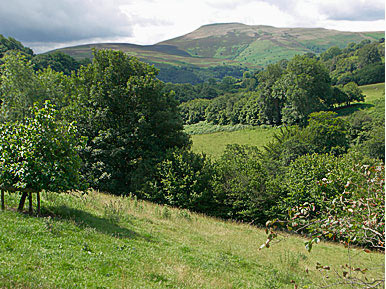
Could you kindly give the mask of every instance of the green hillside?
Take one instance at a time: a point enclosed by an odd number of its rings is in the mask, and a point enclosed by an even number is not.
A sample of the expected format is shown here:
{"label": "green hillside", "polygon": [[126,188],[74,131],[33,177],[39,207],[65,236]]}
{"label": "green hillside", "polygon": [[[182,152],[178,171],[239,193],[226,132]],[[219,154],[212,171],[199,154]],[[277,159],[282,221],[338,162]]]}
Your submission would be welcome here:
{"label": "green hillside", "polygon": [[[316,284],[323,284],[323,274],[315,269],[316,263],[327,264],[341,273],[340,265],[348,262],[347,248],[336,244],[322,243],[317,245],[310,254],[304,249],[304,239],[289,235],[284,235],[281,242],[274,245],[272,249],[257,250],[265,240],[266,236],[263,230],[249,225],[226,222],[181,210],[160,206],[130,198],[121,198],[94,192],[84,195],[79,193],[63,194],[42,194],[44,217],[35,217],[15,212],[12,208],[16,207],[16,194],[6,195],[7,210],[0,213],[0,288],[202,288],[294,288],[294,282],[307,288],[319,288]],[[360,249],[353,249],[350,264],[364,268],[376,267],[384,262],[384,255],[377,253],[366,253]],[[383,270],[369,271],[366,275],[369,279],[383,277]],[[331,280],[336,281],[332,273]]]}
{"label": "green hillside", "polygon": [[332,46],[344,47],[351,42],[359,42],[366,39],[377,40],[384,37],[384,32],[345,32],[320,28],[277,28],[269,26],[253,26],[237,23],[205,25],[188,34],[152,45],[142,46],[138,45],[117,43],[92,44],[58,49],[77,59],[92,56],[91,48],[105,48],[122,50],[147,62],[177,65],[193,65],[201,67],[224,65],[243,65],[249,68],[253,68],[275,62],[281,59],[288,59],[297,54],[312,53],[320,53]]}

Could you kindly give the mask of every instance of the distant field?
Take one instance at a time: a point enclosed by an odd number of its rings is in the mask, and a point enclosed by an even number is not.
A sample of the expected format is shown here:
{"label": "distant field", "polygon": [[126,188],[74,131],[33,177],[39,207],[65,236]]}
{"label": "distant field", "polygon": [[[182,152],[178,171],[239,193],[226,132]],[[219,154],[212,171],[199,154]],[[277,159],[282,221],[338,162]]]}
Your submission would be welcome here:
{"label": "distant field", "polygon": [[365,85],[360,87],[365,95],[366,95],[365,102],[366,103],[373,103],[374,101],[379,99],[384,100],[385,98],[385,83],[381,83],[377,84]]}
{"label": "distant field", "polygon": [[[191,136],[193,143],[192,148],[193,152],[199,153],[203,153],[214,158],[217,158],[222,154],[227,144],[252,145],[262,147],[270,141],[277,128],[263,128],[259,127],[251,128],[247,128],[235,131],[224,131],[211,133],[207,133],[211,128],[209,124],[205,129],[201,129],[203,134],[196,134]],[[346,116],[360,109],[367,109],[371,111],[377,111],[377,113],[384,113],[385,91],[385,86],[384,82],[379,84],[366,85],[360,87],[366,96],[365,103],[359,103],[347,108],[338,111],[339,115]],[[190,133],[195,130],[196,132],[200,133],[200,126],[189,126]],[[212,126],[212,129],[218,131],[222,129],[217,126]],[[228,128],[224,127],[224,130],[232,130],[232,127]]]}
{"label": "distant field", "polygon": [[[317,262],[342,272],[340,266],[350,261],[352,266],[363,268],[376,268],[384,263],[384,254],[376,253],[366,253],[360,249],[353,249],[351,259],[347,256],[347,249],[340,245],[323,242],[315,246],[312,252],[308,253],[304,247],[305,238],[284,234],[281,242],[273,245],[270,249],[258,250],[259,246],[267,239],[263,230],[246,224],[227,222],[182,210],[157,205],[131,198],[121,198],[94,192],[84,195],[77,193],[66,194],[42,193],[42,203],[45,217],[33,217],[13,211],[17,204],[17,194],[6,194],[6,204],[9,209],[0,212],[0,288],[26,288],[31,289],[54,288],[219,288],[293,289],[295,281],[300,288],[320,288],[323,283],[323,276],[315,267]],[[384,278],[384,271],[379,268],[366,274],[371,281],[373,277]],[[336,281],[335,275],[332,271],[329,278]],[[339,288],[353,288],[340,285]]]}
{"label": "distant field", "polygon": [[192,147],[193,152],[200,153],[204,153],[212,157],[216,158],[220,156],[225,149],[228,144],[251,145],[262,147],[268,143],[271,139],[275,131],[277,131],[277,128],[265,128],[258,127],[254,128],[250,128],[231,132],[219,132],[207,134],[192,135],[193,146]]}
{"label": "distant field", "polygon": [[361,110],[367,110],[372,113],[379,114],[384,114],[385,108],[385,83],[381,83],[377,84],[372,84],[368,85],[360,86],[360,88],[365,96],[365,99],[364,103],[356,103],[348,107],[341,109],[337,110],[337,112],[340,116],[344,117],[349,115],[356,111]]}

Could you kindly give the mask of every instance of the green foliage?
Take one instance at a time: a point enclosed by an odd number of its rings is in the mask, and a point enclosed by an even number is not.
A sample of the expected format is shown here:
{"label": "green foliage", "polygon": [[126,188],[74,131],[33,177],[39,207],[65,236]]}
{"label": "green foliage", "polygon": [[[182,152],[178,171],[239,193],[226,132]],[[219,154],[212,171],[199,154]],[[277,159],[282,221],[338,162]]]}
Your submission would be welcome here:
{"label": "green foliage", "polygon": [[183,127],[177,108],[177,104],[170,93],[163,93],[163,83],[156,79],[156,71],[153,67],[140,62],[136,59],[117,51],[105,51],[101,50],[94,53],[93,64],[80,69],[78,75],[72,77],[75,84],[78,98],[73,106],[70,117],[76,119],[81,133],[88,137],[87,149],[81,154],[85,162],[84,172],[93,187],[106,191],[117,193],[133,192],[140,188],[152,174],[156,162],[163,157],[166,150],[175,147],[183,147],[189,144],[188,138],[183,132]]}
{"label": "green foliage", "polygon": [[34,102],[38,101],[39,96],[36,76],[33,70],[32,62],[26,58],[23,54],[14,52],[16,53],[9,53],[2,58],[3,63],[0,68],[0,89],[1,111],[1,121],[10,120],[20,120],[27,116],[30,108]]}
{"label": "green foliage", "polygon": [[32,113],[32,117],[24,119],[24,121],[8,122],[1,125],[0,134],[0,158],[1,162],[0,181],[1,188],[26,188],[38,191],[45,190],[55,192],[60,192],[75,189],[83,188],[80,183],[79,174],[81,163],[78,152],[84,145],[84,140],[78,138],[76,128],[74,123],[64,124],[55,121],[56,112],[53,106],[47,101],[43,108],[39,109],[35,106]]}
{"label": "green foliage", "polygon": [[[385,200],[384,182],[383,178],[384,174],[384,165],[378,165],[374,166],[362,165],[357,160],[354,165],[349,166],[350,170],[343,168],[327,175],[321,180],[317,180],[317,183],[320,188],[321,203],[315,202],[311,199],[303,203],[294,204],[290,207],[289,216],[293,221],[291,225],[304,228],[314,236],[321,238],[343,241],[346,245],[357,244],[375,249],[384,249],[385,243],[384,235],[385,229],[385,220],[384,216]],[[331,188],[336,189],[336,193],[331,194]],[[342,161],[347,165],[347,159]],[[336,186],[337,183],[342,185],[339,187]]]}
{"label": "green foliage", "polygon": [[191,101],[184,103],[179,106],[182,118],[185,124],[195,124],[200,122],[201,121],[205,120],[205,112],[209,104],[209,100],[203,99],[196,99]]}
{"label": "green foliage", "polygon": [[335,46],[331,47],[324,52],[320,54],[320,58],[324,61],[326,61],[332,59],[337,56],[341,54],[342,52],[342,51],[339,47]]}
{"label": "green foliage", "polygon": [[348,124],[342,119],[337,117],[337,114],[333,112],[318,112],[310,114],[307,127],[304,130],[304,136],[307,141],[314,147],[314,151],[318,153],[327,153],[340,154],[346,151],[349,145],[348,134],[347,130]]}
{"label": "green foliage", "polygon": [[305,123],[309,114],[312,112],[319,111],[325,108],[331,97],[331,89],[330,78],[327,70],[323,64],[314,59],[303,56],[296,56],[287,64],[286,74],[279,80],[278,87],[279,94],[285,99],[285,102],[282,113],[282,121],[289,124],[298,123]]}
{"label": "green foliage", "polygon": [[359,67],[363,67],[370,64],[376,63],[381,61],[381,56],[380,56],[377,43],[370,43],[360,48],[357,52],[358,56]]}
{"label": "green foliage", "polygon": [[214,171],[211,162],[204,156],[183,150],[172,150],[167,153],[164,160],[157,165],[155,174],[152,180],[148,182],[145,193],[146,198],[157,203],[165,204],[190,210],[212,214],[215,209],[214,199],[212,195],[212,180],[214,175]]}
{"label": "green foliage", "polygon": [[[30,114],[33,103],[38,102],[41,106],[48,99],[54,104],[58,110],[64,110],[69,104],[71,97],[74,93],[74,87],[67,77],[62,73],[56,72],[49,68],[36,72],[33,70],[33,63],[20,53],[8,53],[2,59],[3,63],[0,68],[0,121],[7,121],[22,120]],[[61,113],[56,117],[62,117]]]}
{"label": "green foliage", "polygon": [[385,143],[384,120],[384,113],[380,116],[376,114],[370,114],[366,112],[362,111],[358,111],[353,114],[349,117],[350,129],[350,135],[352,146],[352,150],[359,151],[370,157],[385,161]]}
{"label": "green foliage", "polygon": [[34,70],[42,70],[49,67],[53,70],[57,72],[62,72],[66,75],[70,75],[72,71],[77,71],[80,67],[82,65],[92,62],[87,58],[81,62],[76,61],[75,59],[68,55],[58,51],[53,53],[47,54],[41,54],[37,55],[31,60],[34,65]]}
{"label": "green foliage", "polygon": [[343,86],[343,91],[347,96],[347,104],[349,104],[351,102],[363,102],[365,97],[362,92],[358,86],[355,82],[350,82]]}
{"label": "green foliage", "polygon": [[324,54],[321,54],[321,58],[325,64],[329,69],[333,84],[345,85],[346,84],[353,81],[359,85],[370,84],[375,83],[384,82],[384,71],[385,69],[384,62],[381,61],[384,53],[384,43],[377,41],[378,42],[363,41],[358,44],[352,43],[350,44],[338,54],[332,57],[328,57],[326,58]]}
{"label": "green foliage", "polygon": [[345,153],[349,147],[349,127],[346,121],[337,117],[336,113],[330,112],[318,112],[310,114],[308,125],[303,128],[297,126],[280,128],[280,130],[273,135],[273,139],[265,145],[262,153],[263,165],[271,176],[280,176],[286,172],[288,166],[293,162],[300,157],[308,154],[321,153],[330,153],[336,155],[340,155]]}
{"label": "green foliage", "polygon": [[216,173],[214,183],[214,192],[216,200],[223,211],[220,216],[249,222],[264,223],[267,218],[267,212],[274,202],[275,196],[269,189],[267,183],[267,174],[260,162],[260,151],[255,147],[251,147],[235,145],[228,145],[225,151],[221,157],[216,163]]}
{"label": "green foliage", "polygon": [[2,58],[7,51],[12,51],[10,50],[19,51],[24,54],[29,56],[29,57],[33,55],[33,51],[29,48],[22,45],[22,43],[11,37],[9,37],[7,38],[0,34],[0,58]]}
{"label": "green foliage", "polygon": [[377,162],[359,153],[352,153],[350,154],[338,157],[328,154],[315,154],[302,156],[298,158],[289,165],[284,175],[280,179],[280,189],[282,196],[277,203],[277,213],[286,218],[286,214],[293,212],[295,207],[300,210],[300,206],[313,204],[312,212],[308,212],[310,217],[314,217],[328,209],[333,199],[338,198],[344,192],[346,183],[361,184],[364,182],[361,170],[362,165],[373,165]]}

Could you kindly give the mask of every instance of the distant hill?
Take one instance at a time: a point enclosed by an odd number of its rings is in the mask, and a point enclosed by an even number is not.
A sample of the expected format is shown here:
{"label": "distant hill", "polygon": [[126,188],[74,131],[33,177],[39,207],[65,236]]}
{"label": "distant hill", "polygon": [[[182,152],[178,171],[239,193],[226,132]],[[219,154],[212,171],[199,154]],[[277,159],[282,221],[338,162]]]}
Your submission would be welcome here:
{"label": "distant hill", "polygon": [[201,67],[228,65],[240,65],[250,68],[254,68],[276,62],[282,59],[288,59],[297,54],[314,53],[318,54],[333,46],[344,47],[351,42],[359,42],[366,39],[373,40],[378,40],[385,37],[384,32],[345,32],[320,28],[280,28],[258,25],[254,26],[237,23],[226,23],[205,25],[194,31],[185,35],[158,43],[154,45],[138,45],[123,43],[110,43],[90,44],[59,49],[61,51],[77,59],[92,57],[92,48],[101,49],[115,49],[124,51],[146,62],[158,64],[177,66],[191,65]]}

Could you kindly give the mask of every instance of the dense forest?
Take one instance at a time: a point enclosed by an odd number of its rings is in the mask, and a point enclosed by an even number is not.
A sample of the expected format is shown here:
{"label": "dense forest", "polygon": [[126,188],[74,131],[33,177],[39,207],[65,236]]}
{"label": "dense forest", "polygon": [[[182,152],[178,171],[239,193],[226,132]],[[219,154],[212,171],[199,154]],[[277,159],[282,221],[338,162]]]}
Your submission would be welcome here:
{"label": "dense forest", "polygon": [[[332,240],[343,240],[371,248],[384,247],[384,192],[382,178],[384,171],[384,111],[356,112],[346,119],[338,117],[334,109],[364,99],[355,78],[365,73],[369,83],[380,81],[379,72],[372,78],[369,72],[384,67],[383,43],[361,43],[342,50],[331,48],[319,56],[305,55],[271,65],[258,73],[244,72],[242,80],[227,75],[220,82],[212,80],[196,85],[164,83],[157,78],[157,69],[119,51],[95,51],[92,62],[83,66],[60,54],[36,56],[14,39],[2,38],[0,76],[0,160],[1,164],[0,179],[1,190],[22,191],[19,207],[21,211],[29,193],[42,191],[62,192],[72,189],[84,189],[88,187],[118,195],[132,195],[158,203],[184,208],[213,216],[261,225],[274,218],[291,221],[294,215],[304,223],[340,217],[317,230],[317,236]],[[190,140],[183,130],[183,118],[187,124],[204,120],[218,124],[234,123],[286,125],[263,150],[244,146],[230,145],[217,162],[190,151]],[[352,60],[352,68],[347,71],[342,66],[346,58]],[[363,206],[372,203],[369,215],[362,214]],[[178,103],[186,100],[181,106],[182,118],[179,113]]]}

